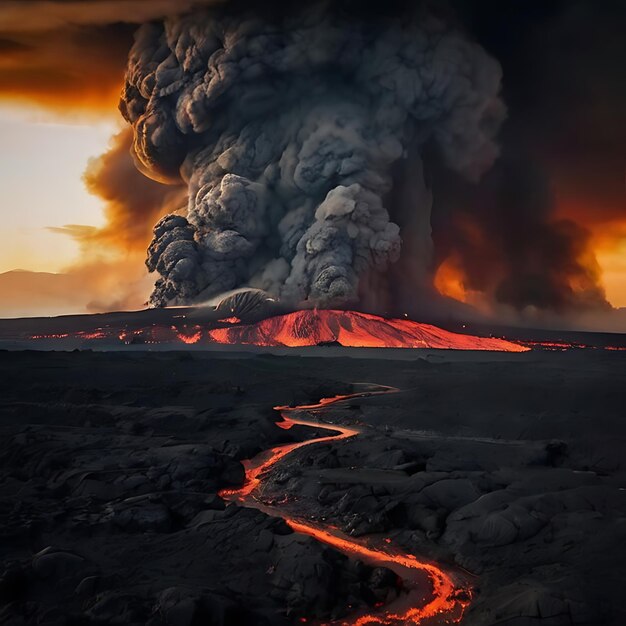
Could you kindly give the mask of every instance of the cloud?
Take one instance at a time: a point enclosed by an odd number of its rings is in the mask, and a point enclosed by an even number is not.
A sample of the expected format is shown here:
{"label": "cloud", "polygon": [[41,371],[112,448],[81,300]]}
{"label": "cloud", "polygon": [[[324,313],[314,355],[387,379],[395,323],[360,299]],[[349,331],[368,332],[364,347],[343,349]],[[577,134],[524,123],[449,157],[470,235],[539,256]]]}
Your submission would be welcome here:
{"label": "cloud", "polygon": [[111,138],[109,148],[104,154],[89,160],[83,178],[88,191],[102,200],[105,225],[99,228],[76,224],[48,228],[50,231],[69,236],[76,240],[81,246],[81,254],[88,259],[97,254],[144,253],[152,235],[152,225],[163,215],[183,209],[187,203],[187,190],[185,185],[164,185],[146,177],[136,167],[131,153],[132,131],[127,127]]}
{"label": "cloud", "polygon": [[187,12],[203,5],[218,4],[221,0],[47,0],[4,0],[0,5],[0,23],[5,33],[46,32],[71,26],[99,26],[117,23],[139,24],[156,19]]}
{"label": "cloud", "polygon": [[66,27],[44,33],[0,34],[0,100],[38,105],[53,114],[65,116],[83,114],[116,116],[116,107],[122,83],[124,63],[132,40],[132,28],[116,27],[93,27],[81,29]]}
{"label": "cloud", "polygon": [[[446,174],[434,182],[435,259],[461,270],[466,289],[496,303],[505,302],[522,309],[540,306],[562,310],[605,306],[600,270],[612,267],[611,283],[619,287],[626,218],[624,179],[625,124],[615,123],[622,118],[626,82],[620,80],[626,41],[621,35],[625,4],[573,2],[552,4],[535,0],[532,12],[507,6],[450,0],[457,8],[467,5],[466,21],[473,19],[480,41],[504,64],[505,94],[512,110],[504,138],[505,160],[478,188],[457,181],[449,169],[462,169],[469,177],[488,167],[495,155],[493,142],[472,141],[466,131],[474,126],[461,116],[436,133],[440,155],[448,161]],[[230,115],[253,119],[267,107],[272,114],[282,108],[271,106],[276,75],[254,82],[255,66],[245,44],[233,37],[226,55],[211,66],[221,77],[181,100],[179,109],[142,120],[144,145],[136,141],[142,169],[160,180],[177,180],[182,163],[194,194],[203,193],[190,222],[196,230],[218,225],[220,233],[205,237],[214,255],[201,260],[202,286],[238,282],[251,273],[219,252],[229,247],[246,251],[252,241],[254,273],[255,285],[270,289],[285,282],[293,269],[293,290],[354,291],[355,277],[346,264],[338,272],[325,267],[330,257],[350,256],[346,233],[352,232],[365,241],[346,208],[358,200],[353,178],[386,169],[370,162],[372,146],[346,139],[349,129],[331,133],[332,123],[306,127],[312,139],[297,152],[288,152],[262,175],[272,191],[278,182],[286,213],[268,238],[262,231],[263,214],[275,219],[278,204],[257,186],[259,161],[271,162],[265,150],[282,132],[285,137],[292,131],[277,124],[270,129],[271,138],[225,134],[207,160],[217,156],[205,178],[196,173],[206,164],[183,160],[196,150],[187,143],[210,135],[211,124],[231,124]],[[210,0],[23,0],[0,2],[0,100],[39,105],[54,115],[116,115],[127,58],[137,25],[165,18],[173,24],[179,15],[216,2]],[[62,231],[82,243],[86,266],[92,266],[96,251],[108,259],[121,282],[133,273],[125,263],[132,257],[143,277],[141,254],[150,239],[152,225],[163,215],[185,206],[185,188],[161,186],[138,173],[129,154],[130,132],[116,136],[109,152],[91,163],[84,178],[90,190],[104,199],[107,225],[99,230],[71,224]],[[433,202],[421,173],[431,169],[430,155],[417,158],[402,178],[413,183],[409,201],[421,205],[424,220],[396,205],[388,221],[401,227],[404,237],[399,263],[388,269],[383,280],[417,284],[413,277],[422,275],[431,253],[427,209]],[[212,46],[209,30],[186,37],[171,29],[167,45],[177,39],[180,45],[171,51],[189,78],[204,46]],[[418,86],[385,64],[384,54],[369,78],[374,85],[395,83],[398,92],[405,95]],[[288,17],[289,2],[231,0],[234,15],[252,8],[260,15]],[[408,3],[329,2],[323,9],[339,3],[366,18],[372,6],[380,13]],[[378,248],[394,260],[393,233],[383,230],[379,248],[366,241],[357,254],[370,260]],[[315,188],[315,180],[325,176],[329,160],[342,179],[328,199]],[[177,90],[175,68],[160,60],[159,88]],[[184,242],[180,259],[165,257],[176,278],[195,257]],[[314,61],[333,40],[332,34],[315,40],[304,52]],[[182,144],[175,132],[164,132],[149,146],[153,128],[183,129]],[[239,235],[224,227],[226,215],[236,203],[233,219]],[[385,209],[401,183],[391,171],[394,189],[383,195]],[[520,184],[531,163],[544,171]],[[295,90],[286,87],[280,93],[286,108]],[[454,60],[454,48],[439,57],[441,64]],[[268,251],[279,239],[280,257],[272,258]],[[274,59],[269,49],[267,63],[276,63],[282,49],[278,45]],[[350,56],[350,48],[338,51],[337,62]],[[316,196],[314,204],[296,201],[306,195]],[[315,75],[304,77],[308,88],[317,84]],[[141,98],[125,93],[125,99],[141,105]],[[511,164],[510,155],[522,155],[527,160]],[[295,63],[298,58],[285,55],[284,64]],[[388,117],[396,110],[393,106],[382,109]],[[370,277],[377,290],[383,279]],[[391,146],[375,145],[382,155]],[[315,218],[323,202],[323,220]],[[318,264],[314,277],[306,274]],[[379,207],[365,201],[379,215]],[[343,204],[336,215],[338,197]]]}
{"label": "cloud", "polygon": [[[148,259],[149,268],[161,274],[150,302],[156,306],[200,301],[241,286],[261,287],[293,303],[308,299],[324,305],[355,303],[362,275],[376,274],[383,284],[388,266],[400,258],[403,234],[397,221],[409,210],[425,217],[417,223],[419,242],[429,238],[430,199],[427,193],[389,197],[402,169],[394,166],[414,149],[418,168],[423,147],[432,142],[447,167],[474,181],[489,168],[499,151],[494,138],[505,112],[499,94],[501,72],[498,63],[464,33],[418,5],[402,2],[379,8],[377,20],[352,3],[315,1],[273,12],[257,5],[241,10],[212,10],[143,25],[138,31],[130,55],[120,110],[134,130],[133,150],[143,171],[157,180],[184,180],[190,190],[187,216],[168,216],[156,225]],[[414,171],[403,171],[416,185],[425,183]],[[428,261],[428,254],[417,254],[422,265]],[[398,204],[417,199],[409,208]],[[417,286],[405,284],[410,293]]]}
{"label": "cloud", "polygon": [[78,239],[88,243],[105,242],[115,247],[125,250],[145,249],[151,237],[153,224],[164,214],[185,208],[187,201],[187,190],[185,185],[164,185],[147,178],[137,169],[131,153],[133,136],[131,128],[126,128],[113,137],[108,151],[99,157],[90,160],[84,175],[84,181],[89,192],[103,199],[106,224],[103,228],[90,232],[76,233]]}
{"label": "cloud", "polygon": [[[503,305],[535,315],[535,311],[564,313],[609,308],[601,281],[601,271],[593,250],[591,234],[584,226],[556,214],[554,196],[546,172],[518,146],[513,155],[510,146],[479,188],[472,189],[462,181],[453,181],[445,172],[441,175],[447,183],[439,197],[440,205],[434,216],[434,234],[437,263],[443,269],[438,273],[439,287],[449,296],[461,286],[469,295],[468,300],[477,299],[498,306]],[[447,287],[443,278],[447,272],[449,280]]]}
{"label": "cloud", "polygon": [[117,108],[128,51],[132,45],[133,33],[137,25],[155,19],[188,11],[198,6],[213,3],[207,0],[75,0],[57,1],[20,0],[0,2],[0,100],[37,105],[56,116],[118,116]]}
{"label": "cloud", "polygon": [[[100,312],[110,310],[125,310],[143,308],[153,284],[144,262],[146,248],[152,235],[152,224],[163,214],[178,210],[186,205],[186,187],[164,185],[147,178],[136,169],[131,153],[132,132],[126,128],[111,138],[109,150],[99,157],[90,160],[84,175],[84,180],[88,190],[103,200],[106,223],[102,228],[75,224],[48,228],[54,232],[71,237],[80,244],[80,256],[78,261],[65,269],[60,276],[52,278],[51,287],[58,286],[49,305],[54,308],[61,305],[63,291],[66,295],[67,305],[71,311]],[[35,285],[39,277],[23,274],[24,282],[20,289],[22,306],[30,300],[32,305],[37,307]]]}

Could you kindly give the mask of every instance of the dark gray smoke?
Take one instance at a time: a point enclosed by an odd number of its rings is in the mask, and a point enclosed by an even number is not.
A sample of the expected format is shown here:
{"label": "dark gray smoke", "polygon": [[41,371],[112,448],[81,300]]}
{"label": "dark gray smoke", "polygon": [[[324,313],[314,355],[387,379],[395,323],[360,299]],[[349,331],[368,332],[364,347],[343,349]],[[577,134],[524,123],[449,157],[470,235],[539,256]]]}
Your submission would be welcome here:
{"label": "dark gray smoke", "polygon": [[[447,166],[474,179],[490,166],[498,152],[493,140],[505,110],[499,98],[500,67],[483,49],[423,9],[403,9],[373,16],[349,10],[340,2],[314,2],[295,10],[267,13],[223,7],[140,27],[130,55],[121,110],[135,131],[134,151],[141,170],[159,180],[187,182],[190,198],[186,216],[170,214],[157,224],[147,258],[148,269],[160,273],[150,303],[155,306],[203,301],[222,292],[249,285],[294,302],[308,299],[324,304],[356,300],[362,276],[372,285],[383,283],[387,267],[402,258],[403,232],[398,224],[406,223],[413,245],[403,245],[413,258],[405,259],[414,276],[418,264],[426,272],[430,254],[430,196],[423,180],[420,153],[427,143],[435,145]],[[416,193],[393,193],[393,188],[416,186]],[[410,154],[415,169],[396,166]],[[426,253],[416,249],[415,241],[425,241]]]}

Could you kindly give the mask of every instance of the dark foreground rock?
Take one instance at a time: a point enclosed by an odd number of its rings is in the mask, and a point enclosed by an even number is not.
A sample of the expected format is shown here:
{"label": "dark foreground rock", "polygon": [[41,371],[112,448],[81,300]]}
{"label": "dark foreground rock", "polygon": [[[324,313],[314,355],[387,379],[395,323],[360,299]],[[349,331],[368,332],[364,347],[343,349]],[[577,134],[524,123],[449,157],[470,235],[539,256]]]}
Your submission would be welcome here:
{"label": "dark foreground rock", "polygon": [[354,536],[375,535],[411,552],[464,568],[474,576],[476,597],[464,623],[471,625],[543,626],[625,624],[621,595],[626,547],[626,497],[622,455],[626,445],[624,355],[593,352],[509,355],[422,353],[413,361],[170,353],[0,353],[0,624],[275,625],[334,619],[360,606],[375,607],[402,593],[396,578],[385,569],[368,567],[291,530],[282,520],[223,502],[217,491],[242,483],[243,460],[268,447],[310,436],[301,429],[277,429],[276,404],[299,404],[350,391],[352,382],[369,381],[400,386],[404,393],[352,400],[318,415],[328,420],[362,425],[363,433],[355,440],[308,447],[286,459],[269,475],[264,496],[268,501],[286,501],[285,510],[336,525]]}
{"label": "dark foreground rock", "polygon": [[[333,407],[324,417],[339,422],[364,424],[359,438],[337,445],[329,444],[298,450],[267,478],[265,495],[269,500],[285,492],[293,510],[306,510],[312,517],[336,525],[352,536],[377,534],[410,552],[455,565],[475,576],[476,598],[463,623],[484,626],[495,624],[568,626],[626,623],[626,611],[620,601],[626,550],[626,479],[621,455],[626,443],[626,429],[622,415],[626,391],[621,384],[620,360],[563,360],[572,370],[559,372],[555,360],[535,363],[537,379],[523,366],[499,373],[493,368],[481,383],[474,372],[464,372],[471,381],[461,381],[462,369],[456,364],[421,372],[417,386],[399,394],[364,398]],[[493,383],[497,385],[491,398],[463,386],[480,385],[486,394]],[[446,384],[455,392],[451,399],[443,395]],[[507,384],[511,398],[498,397]],[[548,388],[540,398],[536,388]]]}
{"label": "dark foreground rock", "polygon": [[[182,626],[211,624],[229,626],[293,623],[305,616],[327,618],[344,615],[353,607],[376,601],[367,580],[371,570],[304,536],[295,534],[281,519],[233,505],[227,506],[217,494],[221,488],[241,485],[245,477],[241,460],[294,436],[274,426],[279,417],[271,407],[286,396],[266,384],[282,370],[279,366],[268,377],[262,370],[273,361],[198,359],[186,355],[42,354],[0,354],[3,381],[0,385],[0,517],[0,624],[141,624]],[[302,378],[286,397],[306,402],[337,386],[335,382]]]}

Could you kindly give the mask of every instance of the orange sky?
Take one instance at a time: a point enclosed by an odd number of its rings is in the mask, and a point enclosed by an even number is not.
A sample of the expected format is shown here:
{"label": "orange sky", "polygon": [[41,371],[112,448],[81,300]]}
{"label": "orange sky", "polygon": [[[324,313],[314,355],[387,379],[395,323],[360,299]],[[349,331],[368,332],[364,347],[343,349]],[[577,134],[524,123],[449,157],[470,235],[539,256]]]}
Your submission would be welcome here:
{"label": "orange sky", "polygon": [[570,183],[557,180],[555,184],[556,210],[558,216],[572,219],[589,229],[592,235],[592,246],[602,272],[602,281],[607,293],[607,298],[612,305],[618,307],[626,307],[626,170],[625,173],[624,187],[615,196],[598,193],[598,197],[589,197]]}

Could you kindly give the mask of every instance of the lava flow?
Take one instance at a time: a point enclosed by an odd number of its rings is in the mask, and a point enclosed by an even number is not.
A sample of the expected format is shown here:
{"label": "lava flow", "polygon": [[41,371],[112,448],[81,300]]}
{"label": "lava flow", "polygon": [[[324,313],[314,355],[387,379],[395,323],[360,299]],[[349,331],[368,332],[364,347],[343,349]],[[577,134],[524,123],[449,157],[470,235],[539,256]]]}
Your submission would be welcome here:
{"label": "lava flow", "polygon": [[433,325],[421,323],[408,319],[389,319],[362,312],[334,310],[301,310],[290,313],[267,318],[253,324],[242,324],[208,331],[209,336],[215,343],[299,347],[335,343],[348,347],[401,348],[423,348],[520,352],[528,351],[528,347],[502,339],[491,337],[481,337],[451,332]]}
{"label": "lava flow", "polygon": [[[338,345],[347,347],[476,350],[523,352],[530,350],[532,346],[493,337],[483,337],[451,332],[435,326],[406,319],[385,318],[371,314],[353,311],[307,309],[265,318],[253,323],[247,323],[237,316],[220,317],[216,315],[202,323],[187,323],[185,314],[172,315],[172,310],[147,311],[128,314],[121,325],[117,316],[104,326],[99,318],[97,328],[69,329],[63,332],[12,334],[3,336],[0,328],[0,339],[54,340],[79,341],[81,346],[87,343],[102,346],[120,342],[125,345],[158,344],[176,344],[195,345],[199,347],[220,344],[268,347],[296,347]],[[164,324],[160,317],[169,313],[170,323]],[[147,324],[153,314],[156,321]]]}
{"label": "lava flow", "polygon": [[[253,459],[244,461],[245,479],[242,488],[222,490],[219,495],[223,498],[282,517],[294,531],[308,535],[348,555],[376,565],[389,568],[404,580],[407,588],[411,590],[406,599],[412,600],[411,606],[379,608],[376,612],[359,615],[351,619],[334,622],[335,626],[364,626],[375,624],[391,626],[459,623],[471,599],[471,589],[466,585],[456,583],[452,576],[434,564],[419,560],[416,556],[395,551],[389,547],[390,539],[385,539],[385,547],[373,547],[343,534],[333,527],[325,528],[283,514],[275,507],[263,503],[260,498],[263,475],[291,452],[309,445],[350,438],[360,434],[360,429],[351,428],[288,416],[291,412],[306,410],[317,410],[347,399],[396,392],[394,388],[387,387],[380,391],[371,391],[321,399],[317,404],[292,407],[282,406],[275,407],[281,414],[284,420],[276,425],[287,430],[296,424],[331,431],[331,435],[275,447],[258,455]],[[430,590],[425,596],[423,591],[424,583],[428,583]]]}

